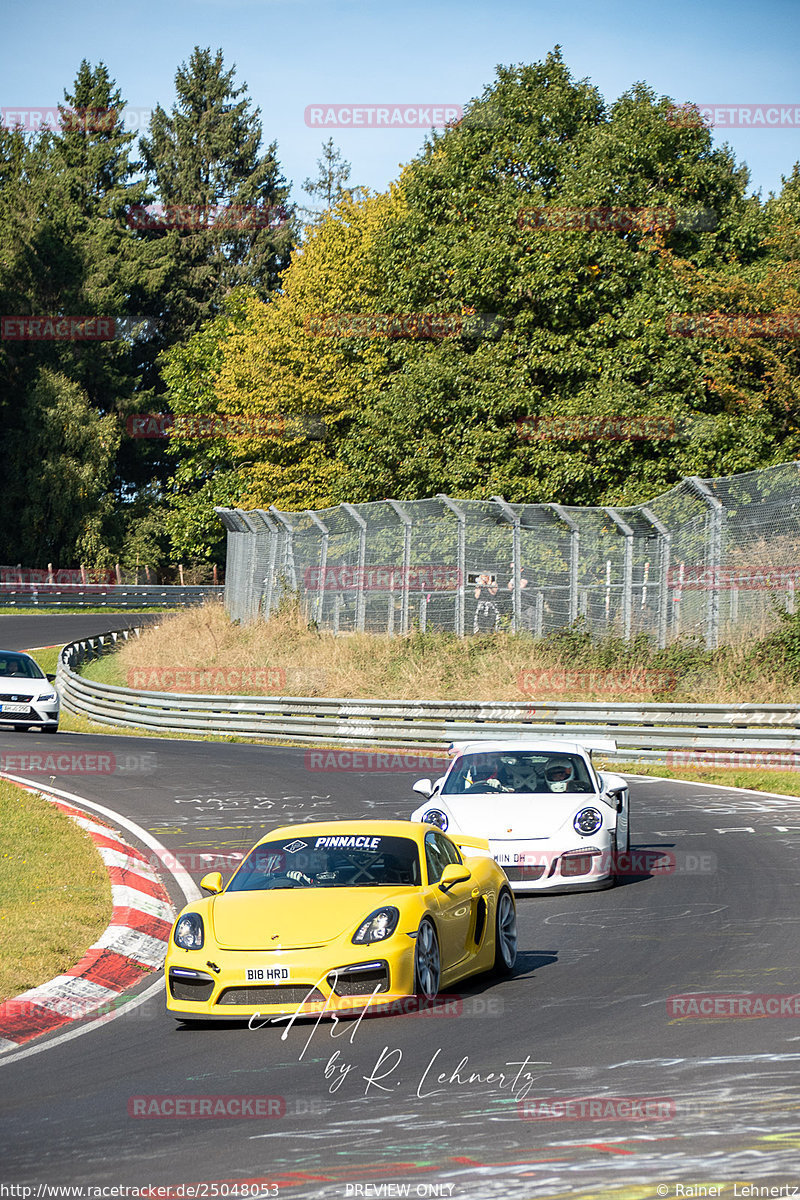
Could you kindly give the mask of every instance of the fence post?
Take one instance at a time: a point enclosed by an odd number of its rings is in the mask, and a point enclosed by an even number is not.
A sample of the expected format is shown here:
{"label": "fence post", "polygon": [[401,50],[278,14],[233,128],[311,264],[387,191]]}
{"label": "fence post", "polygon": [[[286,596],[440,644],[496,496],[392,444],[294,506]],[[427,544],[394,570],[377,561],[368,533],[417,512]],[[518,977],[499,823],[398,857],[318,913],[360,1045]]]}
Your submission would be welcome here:
{"label": "fence post", "polygon": [[365,581],[366,538],[367,526],[366,522],[352,504],[344,503],[340,506],[356,524],[359,530],[359,554],[356,597],[356,627],[357,631],[363,632],[365,627],[365,599],[364,595]]}
{"label": "fence post", "polygon": [[403,524],[404,530],[402,579],[401,618],[401,633],[404,635],[408,633],[409,625],[409,587],[411,544],[412,521],[397,501],[390,499],[387,502]]}
{"label": "fence post", "polygon": [[521,516],[515,512],[502,496],[492,496],[492,502],[496,504],[507,520],[512,523],[513,591],[512,631],[516,633],[521,629],[521,538],[520,534]]}
{"label": "fence post", "polygon": [[640,511],[642,516],[646,519],[657,532],[659,545],[659,597],[657,642],[659,649],[665,648],[667,641],[669,609],[669,574],[671,567],[671,534],[667,527],[662,523],[648,507],[642,507]]}
{"label": "fence post", "polygon": [[577,524],[561,505],[553,503],[547,505],[570,530],[570,561],[569,584],[569,623],[573,624],[577,619],[578,613],[578,574],[580,546],[580,530]]}
{"label": "fence post", "polygon": [[707,556],[712,582],[708,598],[706,613],[706,645],[709,650],[718,648],[720,616],[719,612],[720,572],[722,548],[722,523],[724,515],[724,507],[721,501],[715,497],[708,487],[699,477],[688,477],[686,481],[706,504],[708,511],[707,517],[708,543]]}
{"label": "fence post", "polygon": [[[241,620],[248,622],[258,615],[260,606],[261,592],[260,586],[256,599],[255,590],[256,565],[258,546],[258,524],[252,511],[236,510],[247,529],[247,567]],[[183,568],[181,564],[180,569],[182,587],[184,583],[183,576]]]}
{"label": "fence post", "polygon": [[465,559],[466,538],[465,534],[466,516],[462,509],[445,494],[437,494],[436,498],[448,508],[456,517],[458,521],[457,546],[457,558],[458,586],[456,595],[455,616],[455,631],[457,636],[463,637],[465,630],[465,598],[466,582]]}
{"label": "fence post", "polygon": [[610,507],[604,507],[603,511],[609,516],[625,538],[623,566],[623,590],[622,603],[623,635],[625,640],[630,640],[632,619],[632,590],[633,543],[634,531],[619,515],[615,509]]}
{"label": "fence post", "polygon": [[293,539],[294,527],[285,515],[273,505],[268,510],[284,530],[284,540],[283,561],[281,575],[290,579],[291,586],[296,591],[298,587],[294,559]]}
{"label": "fence post", "polygon": [[319,626],[322,622],[322,613],[324,597],[329,537],[329,529],[312,510],[306,510],[306,513],[322,534],[319,557],[319,573],[316,604],[316,615],[315,620]]}
{"label": "fence post", "polygon": [[248,527],[239,510],[215,506],[214,510],[228,532],[226,556],[225,608],[232,621],[246,619],[242,598],[243,579],[242,581],[243,556],[242,539],[247,533]]}
{"label": "fence post", "polygon": [[[272,611],[272,604],[274,584],[278,532],[274,522],[265,510],[256,509],[252,512],[266,530],[269,538],[269,552],[266,573],[261,580],[261,588],[259,598],[259,612],[269,619]],[[261,537],[261,531],[259,530],[257,537]]]}

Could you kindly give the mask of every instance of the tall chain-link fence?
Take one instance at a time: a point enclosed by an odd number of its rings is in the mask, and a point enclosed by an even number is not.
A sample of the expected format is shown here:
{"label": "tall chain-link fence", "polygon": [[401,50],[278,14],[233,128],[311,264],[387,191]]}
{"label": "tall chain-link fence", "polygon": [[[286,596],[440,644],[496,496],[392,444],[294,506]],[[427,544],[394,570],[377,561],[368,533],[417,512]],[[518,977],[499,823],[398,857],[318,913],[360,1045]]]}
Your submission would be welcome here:
{"label": "tall chain-link fence", "polygon": [[682,635],[701,636],[708,647],[766,631],[775,621],[775,605],[794,612],[795,588],[800,582],[800,463],[796,462],[718,479],[688,478],[648,504],[622,508],[510,503],[498,496],[485,500],[456,500],[444,495],[421,501],[385,501],[300,512],[216,508],[228,531],[225,601],[231,617],[245,622],[269,617],[287,591],[298,593],[308,619],[333,632],[403,633],[415,628],[456,632],[459,636],[502,629],[528,630],[538,637],[581,619],[592,633],[631,637],[647,632],[662,646]]}

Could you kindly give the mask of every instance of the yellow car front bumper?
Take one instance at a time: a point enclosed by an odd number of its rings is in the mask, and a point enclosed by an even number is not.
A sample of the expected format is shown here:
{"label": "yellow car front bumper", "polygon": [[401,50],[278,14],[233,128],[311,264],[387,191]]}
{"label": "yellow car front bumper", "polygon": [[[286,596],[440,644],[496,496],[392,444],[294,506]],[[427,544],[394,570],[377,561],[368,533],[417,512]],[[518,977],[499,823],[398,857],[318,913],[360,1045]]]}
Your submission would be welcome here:
{"label": "yellow car front bumper", "polygon": [[248,1020],[253,1016],[317,1015],[321,1013],[346,1013],[378,1008],[414,994],[414,939],[399,931],[385,942],[359,946],[348,944],[279,951],[182,950],[171,944],[165,965],[167,1008],[177,1019],[203,1019]]}

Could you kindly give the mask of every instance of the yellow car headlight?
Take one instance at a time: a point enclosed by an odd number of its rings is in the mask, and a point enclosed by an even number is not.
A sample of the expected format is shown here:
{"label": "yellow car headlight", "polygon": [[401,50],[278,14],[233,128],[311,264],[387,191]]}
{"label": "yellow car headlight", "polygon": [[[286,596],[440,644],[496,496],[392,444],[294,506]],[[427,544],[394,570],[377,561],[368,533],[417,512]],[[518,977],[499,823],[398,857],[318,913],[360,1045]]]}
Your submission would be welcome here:
{"label": "yellow car headlight", "polygon": [[383,906],[372,913],[363,921],[351,939],[353,944],[362,945],[384,940],[393,935],[399,920],[399,910],[393,906]]}
{"label": "yellow car headlight", "polygon": [[173,935],[173,940],[178,947],[187,950],[197,950],[202,948],[204,943],[204,927],[201,915],[192,911],[184,914],[177,920]]}

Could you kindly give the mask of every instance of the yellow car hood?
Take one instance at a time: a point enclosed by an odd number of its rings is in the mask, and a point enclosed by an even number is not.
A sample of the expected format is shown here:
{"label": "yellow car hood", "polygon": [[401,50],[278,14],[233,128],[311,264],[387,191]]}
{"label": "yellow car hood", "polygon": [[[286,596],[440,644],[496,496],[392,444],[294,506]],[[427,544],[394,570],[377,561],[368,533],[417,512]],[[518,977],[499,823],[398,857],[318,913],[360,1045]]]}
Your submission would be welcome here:
{"label": "yellow car hood", "polygon": [[294,888],[224,893],[214,898],[211,905],[211,916],[215,940],[220,948],[239,950],[285,950],[319,946],[346,935],[351,936],[366,917],[394,895],[402,893],[403,889],[381,888]]}

